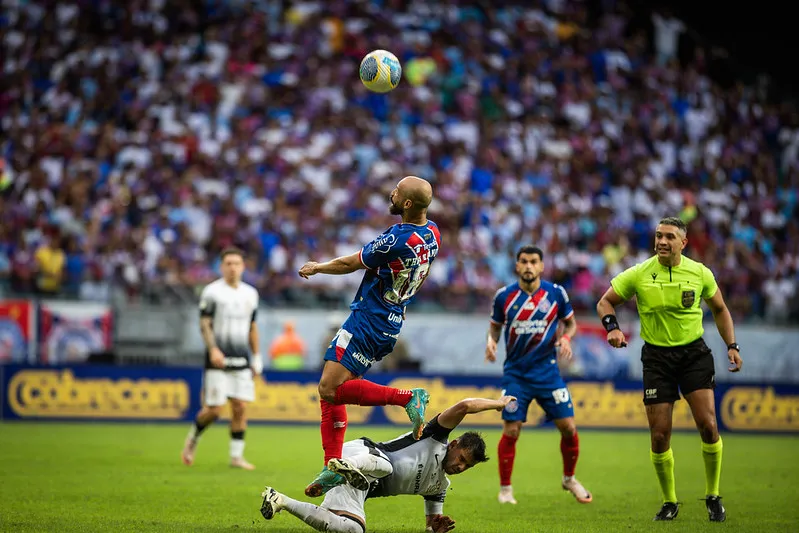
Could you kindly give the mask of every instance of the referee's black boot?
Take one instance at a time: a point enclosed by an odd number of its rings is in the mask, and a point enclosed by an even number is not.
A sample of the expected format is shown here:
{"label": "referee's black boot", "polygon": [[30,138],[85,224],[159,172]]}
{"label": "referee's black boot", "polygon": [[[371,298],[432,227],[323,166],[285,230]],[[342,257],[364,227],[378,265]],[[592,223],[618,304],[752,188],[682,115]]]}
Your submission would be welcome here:
{"label": "referee's black boot", "polygon": [[706,496],[705,500],[706,506],[709,516],[709,520],[713,522],[724,522],[726,519],[726,510],[722,504],[720,496]]}
{"label": "referee's black boot", "polygon": [[670,502],[664,502],[660,510],[653,519],[655,521],[670,521],[677,517],[679,511],[679,507],[678,503]]}

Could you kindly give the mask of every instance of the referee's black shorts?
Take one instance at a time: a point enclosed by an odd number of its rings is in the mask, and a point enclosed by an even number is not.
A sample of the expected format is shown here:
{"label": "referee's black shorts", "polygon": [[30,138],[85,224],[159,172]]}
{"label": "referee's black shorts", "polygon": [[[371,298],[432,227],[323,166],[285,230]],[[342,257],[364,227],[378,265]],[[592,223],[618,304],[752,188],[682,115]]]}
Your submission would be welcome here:
{"label": "referee's black shorts", "polygon": [[672,403],[680,399],[680,391],[683,396],[700,389],[715,389],[715,368],[712,353],[702,338],[689,344],[676,347],[661,347],[645,343],[642,350],[644,397],[644,404]]}

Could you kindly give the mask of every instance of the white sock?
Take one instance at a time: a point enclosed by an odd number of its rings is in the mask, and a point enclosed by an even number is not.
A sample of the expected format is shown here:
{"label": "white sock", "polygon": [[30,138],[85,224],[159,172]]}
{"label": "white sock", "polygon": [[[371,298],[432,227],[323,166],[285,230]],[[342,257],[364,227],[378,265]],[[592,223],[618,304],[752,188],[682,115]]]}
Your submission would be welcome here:
{"label": "white sock", "polygon": [[190,428],[187,438],[192,441],[196,443],[199,439],[199,434],[198,436],[196,425],[193,424]]}
{"label": "white sock", "polygon": [[230,439],[230,455],[231,459],[240,459],[243,457],[243,453],[245,445],[245,441],[242,439]]}
{"label": "white sock", "polygon": [[346,460],[350,462],[353,466],[357,468],[365,475],[378,479],[385,477],[393,472],[393,468],[390,462],[384,458],[373,454],[364,453],[353,456],[346,457]]}
{"label": "white sock", "polygon": [[349,518],[345,518],[313,504],[292,499],[282,494],[283,502],[287,511],[318,531],[337,533],[363,533],[361,526],[355,521]]}
{"label": "white sock", "polygon": [[500,487],[501,491],[505,492],[512,491],[512,485],[500,485]]}
{"label": "white sock", "polygon": [[563,483],[564,482],[568,482],[574,479],[574,476],[566,476],[565,474],[562,478]]}

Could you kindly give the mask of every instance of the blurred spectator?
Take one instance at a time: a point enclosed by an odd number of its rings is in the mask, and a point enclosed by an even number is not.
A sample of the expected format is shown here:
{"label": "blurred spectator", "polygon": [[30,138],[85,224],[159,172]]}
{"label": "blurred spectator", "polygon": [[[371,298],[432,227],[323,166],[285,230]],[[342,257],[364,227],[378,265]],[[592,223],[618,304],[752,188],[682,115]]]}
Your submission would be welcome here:
{"label": "blurred spectator", "polygon": [[60,246],[58,234],[56,234],[43,238],[39,247],[35,252],[34,257],[34,269],[36,273],[36,284],[39,294],[47,296],[57,295],[61,291],[64,274],[64,269],[66,260],[64,252]]}
{"label": "blurred spectator", "polygon": [[293,321],[286,321],[283,326],[283,332],[272,341],[270,348],[271,366],[271,370],[288,371],[294,371],[304,369],[305,344],[296,331]]}
{"label": "blurred spectator", "polygon": [[[624,1],[605,4],[607,10],[589,18],[584,2],[498,3],[477,8],[460,3],[414,0],[407,2],[301,2],[282,10],[279,2],[92,2],[31,0],[5,3],[0,28],[5,60],[0,101],[0,227],[12,228],[0,241],[0,278],[5,255],[13,291],[32,293],[35,269],[32,250],[39,250],[51,225],[67,239],[62,278],[49,274],[48,290],[72,291],[83,271],[79,294],[93,298],[110,296],[118,285],[128,298],[186,298],[215,275],[217,252],[232,243],[248,252],[248,278],[271,304],[339,307],[352,297],[359,275],[301,281],[295,271],[305,260],[351,252],[396,220],[387,214],[388,196],[399,176],[415,173],[432,181],[436,196],[429,215],[440,225],[444,245],[418,301],[428,308],[483,312],[493,290],[512,280],[512,257],[517,246],[532,241],[547,253],[547,274],[576,295],[575,307],[591,308],[611,276],[651,253],[653,224],[664,215],[680,215],[691,224],[688,253],[712,267],[737,319],[792,316],[799,258],[799,112],[794,102],[771,102],[764,91],[739,83],[725,89],[708,77],[707,51],[700,46],[684,65],[674,58],[686,25],[664,11],[653,15],[650,36],[637,25]],[[375,47],[392,50],[404,64],[405,78],[398,89],[384,96],[367,92],[356,76],[360,57]]]}

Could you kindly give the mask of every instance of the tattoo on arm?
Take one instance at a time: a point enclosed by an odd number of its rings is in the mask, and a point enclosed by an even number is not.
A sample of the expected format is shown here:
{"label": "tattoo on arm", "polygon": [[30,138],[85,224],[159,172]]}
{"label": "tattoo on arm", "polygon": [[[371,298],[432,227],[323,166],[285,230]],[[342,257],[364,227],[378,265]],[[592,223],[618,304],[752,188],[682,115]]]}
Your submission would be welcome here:
{"label": "tattoo on arm", "polygon": [[210,350],[216,347],[216,344],[212,324],[212,319],[209,317],[201,317],[200,324],[201,334],[206,346],[208,350]]}

